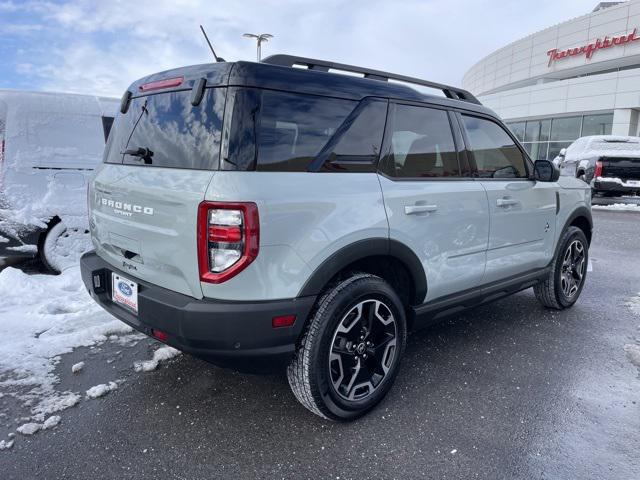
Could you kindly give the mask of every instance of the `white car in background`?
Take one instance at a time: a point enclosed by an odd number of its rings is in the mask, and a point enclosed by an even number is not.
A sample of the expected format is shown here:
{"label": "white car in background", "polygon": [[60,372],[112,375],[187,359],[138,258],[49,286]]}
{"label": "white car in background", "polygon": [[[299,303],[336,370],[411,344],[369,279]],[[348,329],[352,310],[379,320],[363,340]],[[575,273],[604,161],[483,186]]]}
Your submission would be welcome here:
{"label": "white car in background", "polygon": [[593,195],[599,193],[608,196],[619,196],[640,193],[640,137],[626,136],[601,135],[597,136],[588,136],[579,138],[566,149],[561,150],[559,155],[553,161],[560,167],[562,175],[580,178],[591,186]]}
{"label": "white car in background", "polygon": [[69,264],[77,262],[79,257],[90,245],[87,220],[86,193],[87,180],[95,168],[101,161],[105,143],[119,104],[119,100],[85,95],[25,92],[0,90],[0,257],[32,257],[39,256],[46,268],[57,273]]}

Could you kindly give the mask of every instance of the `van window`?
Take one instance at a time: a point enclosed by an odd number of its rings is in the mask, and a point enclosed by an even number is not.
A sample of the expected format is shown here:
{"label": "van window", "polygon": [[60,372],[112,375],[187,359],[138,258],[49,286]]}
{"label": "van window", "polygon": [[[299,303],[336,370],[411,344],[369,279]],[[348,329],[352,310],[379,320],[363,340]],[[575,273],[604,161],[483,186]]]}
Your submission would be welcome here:
{"label": "van window", "polygon": [[332,137],[338,128],[358,103],[354,101],[308,95],[269,91],[263,91],[257,140],[257,171],[306,171],[310,163]]}
{"label": "van window", "polygon": [[456,149],[447,111],[419,106],[401,105],[392,105],[390,120],[390,151],[385,160],[385,170],[390,176],[406,178],[458,177],[460,173]]}
{"label": "van window", "polygon": [[35,111],[28,114],[26,118],[27,130],[28,157],[32,165],[42,168],[87,168],[91,169],[100,161],[104,147],[104,139],[99,117],[87,115],[46,112]]}
{"label": "van window", "polygon": [[523,154],[503,128],[493,121],[477,117],[462,115],[465,128],[470,145],[469,146],[476,164],[478,176],[482,178],[527,178],[527,173]]}
{"label": "van window", "polygon": [[[200,104],[195,107],[190,104],[190,91],[177,91],[137,97],[133,99],[126,114],[118,114],[114,122],[105,153],[105,162],[143,166],[194,169],[217,169],[219,154],[226,88],[207,88]],[[123,155],[124,151],[136,151],[140,149],[148,149],[150,162],[146,164],[144,158],[129,154]]]}
{"label": "van window", "polygon": [[104,137],[105,142],[108,140],[109,134],[112,127],[114,121],[114,117],[110,117],[104,116],[102,118],[102,122]]}

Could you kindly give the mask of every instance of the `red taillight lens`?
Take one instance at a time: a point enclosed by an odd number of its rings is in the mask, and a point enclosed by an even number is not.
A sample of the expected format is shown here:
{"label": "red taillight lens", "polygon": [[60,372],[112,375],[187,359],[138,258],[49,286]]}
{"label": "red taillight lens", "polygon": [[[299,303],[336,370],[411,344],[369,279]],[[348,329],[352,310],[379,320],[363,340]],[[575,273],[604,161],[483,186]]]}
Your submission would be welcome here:
{"label": "red taillight lens", "polygon": [[184,77],[178,77],[174,78],[166,79],[151,82],[138,86],[139,91],[144,92],[161,89],[180,86],[184,82]]}
{"label": "red taillight lens", "polygon": [[603,166],[602,161],[599,161],[599,159],[596,163],[594,175],[594,178],[600,177],[602,176]]}
{"label": "red taillight lens", "polygon": [[221,283],[233,277],[245,268],[257,257],[259,249],[259,220],[257,204],[252,203],[202,202],[199,207],[198,218],[198,256],[200,276],[201,281],[211,283]]}

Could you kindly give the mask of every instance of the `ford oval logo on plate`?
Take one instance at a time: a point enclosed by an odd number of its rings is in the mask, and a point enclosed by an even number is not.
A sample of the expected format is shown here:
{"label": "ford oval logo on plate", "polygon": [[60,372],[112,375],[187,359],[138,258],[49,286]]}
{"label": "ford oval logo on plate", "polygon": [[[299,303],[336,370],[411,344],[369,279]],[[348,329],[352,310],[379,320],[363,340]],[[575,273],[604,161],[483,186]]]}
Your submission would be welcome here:
{"label": "ford oval logo on plate", "polygon": [[133,293],[131,288],[129,285],[122,281],[121,280],[118,284],[118,288],[122,294],[129,297]]}

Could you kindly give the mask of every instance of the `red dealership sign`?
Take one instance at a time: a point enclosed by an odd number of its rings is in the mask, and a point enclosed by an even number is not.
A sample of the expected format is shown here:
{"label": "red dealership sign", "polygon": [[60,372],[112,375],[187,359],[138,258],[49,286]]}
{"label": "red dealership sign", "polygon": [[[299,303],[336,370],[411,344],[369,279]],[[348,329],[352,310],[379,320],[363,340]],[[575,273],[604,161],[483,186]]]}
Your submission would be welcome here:
{"label": "red dealership sign", "polygon": [[583,46],[564,50],[553,49],[548,51],[549,61],[548,66],[550,66],[553,62],[564,58],[576,56],[584,54],[587,59],[591,59],[593,55],[597,50],[610,48],[616,46],[618,46],[640,40],[640,36],[637,35],[637,28],[630,33],[622,36],[612,37],[605,36],[604,39],[598,39],[594,42]]}

